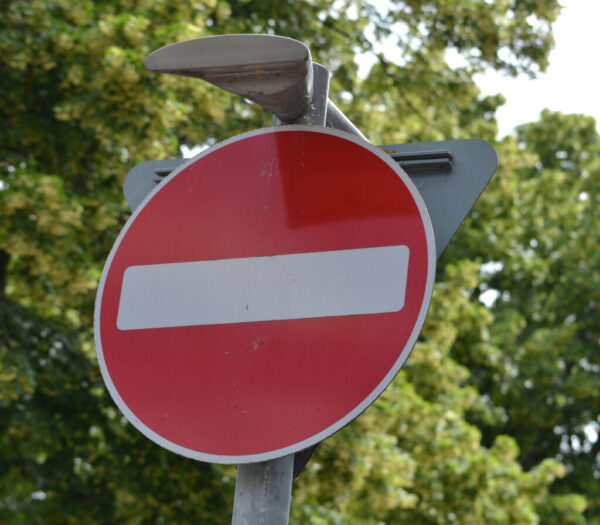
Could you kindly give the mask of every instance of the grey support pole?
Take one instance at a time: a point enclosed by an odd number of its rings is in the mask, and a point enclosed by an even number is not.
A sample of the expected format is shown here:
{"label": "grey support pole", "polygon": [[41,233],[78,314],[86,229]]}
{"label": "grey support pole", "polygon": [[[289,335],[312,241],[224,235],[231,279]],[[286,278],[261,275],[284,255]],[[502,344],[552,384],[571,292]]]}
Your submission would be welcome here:
{"label": "grey support pole", "polygon": [[[240,464],[237,468],[237,474],[232,521],[232,525],[287,525],[289,521],[289,515],[291,500],[291,493],[294,465],[294,454],[283,457],[258,463]],[[312,63],[313,86],[311,99],[306,108],[293,122],[284,122],[289,123],[324,126],[328,107],[329,72],[324,66]],[[275,115],[274,124],[279,125],[284,123]]]}
{"label": "grey support pole", "polygon": [[292,476],[294,456],[289,455],[284,457],[259,463],[242,464],[238,466],[233,509],[232,525],[283,525],[288,524],[291,499]]}
{"label": "grey support pole", "polygon": [[351,133],[365,140],[369,140],[365,136],[331,100],[327,100],[326,126]]}

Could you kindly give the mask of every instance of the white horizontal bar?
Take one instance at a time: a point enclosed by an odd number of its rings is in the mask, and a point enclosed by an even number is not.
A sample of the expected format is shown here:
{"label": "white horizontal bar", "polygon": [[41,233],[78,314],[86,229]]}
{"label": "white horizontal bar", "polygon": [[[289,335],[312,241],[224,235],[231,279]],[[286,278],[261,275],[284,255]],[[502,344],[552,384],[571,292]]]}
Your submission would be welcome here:
{"label": "white horizontal bar", "polygon": [[128,267],[124,273],[117,323],[118,329],[125,330],[264,321],[392,312],[401,310],[404,304],[409,256],[409,247],[403,245],[358,249],[191,262],[135,266]]}

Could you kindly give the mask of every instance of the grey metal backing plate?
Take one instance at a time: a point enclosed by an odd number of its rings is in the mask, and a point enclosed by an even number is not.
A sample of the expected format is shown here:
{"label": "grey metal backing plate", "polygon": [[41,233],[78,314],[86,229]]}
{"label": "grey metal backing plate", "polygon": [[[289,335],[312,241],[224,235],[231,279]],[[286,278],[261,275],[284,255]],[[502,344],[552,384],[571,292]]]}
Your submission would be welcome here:
{"label": "grey metal backing plate", "polygon": [[409,175],[424,199],[433,224],[438,259],[495,173],[498,161],[497,154],[492,145],[481,139],[445,141],[386,145],[379,146],[387,153],[409,153],[436,150],[448,150],[453,156],[453,165],[451,171],[422,170]]}

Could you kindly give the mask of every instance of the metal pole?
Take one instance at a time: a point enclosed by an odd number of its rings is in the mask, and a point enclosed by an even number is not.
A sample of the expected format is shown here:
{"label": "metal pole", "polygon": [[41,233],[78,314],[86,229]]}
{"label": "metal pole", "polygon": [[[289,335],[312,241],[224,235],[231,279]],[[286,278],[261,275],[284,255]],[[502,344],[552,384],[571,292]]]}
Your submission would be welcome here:
{"label": "metal pole", "polygon": [[329,106],[330,102],[328,98],[329,86],[329,71],[322,65],[312,62],[312,88],[311,99],[301,114],[292,120],[282,121],[278,116],[274,115],[273,120],[273,125],[296,124],[300,124],[320,126],[325,127],[328,116]]}
{"label": "metal pole", "polygon": [[327,105],[326,122],[326,126],[329,127],[349,132],[356,135],[365,140],[369,140],[365,136],[346,116],[331,100],[328,100]]}
{"label": "metal pole", "polygon": [[288,524],[291,499],[291,494],[293,463],[293,454],[284,457],[259,463],[244,464],[238,466],[233,509],[232,525],[283,525]]}
{"label": "metal pole", "polygon": [[[232,521],[232,525],[287,525],[289,521],[289,515],[291,500],[291,493],[294,465],[294,454],[280,458],[258,463],[240,464],[237,468],[237,472]],[[304,112],[291,123],[325,126],[326,115],[328,106],[329,71],[323,66],[313,63],[313,87],[311,99]],[[283,124],[279,118],[274,115],[273,124],[278,125]]]}

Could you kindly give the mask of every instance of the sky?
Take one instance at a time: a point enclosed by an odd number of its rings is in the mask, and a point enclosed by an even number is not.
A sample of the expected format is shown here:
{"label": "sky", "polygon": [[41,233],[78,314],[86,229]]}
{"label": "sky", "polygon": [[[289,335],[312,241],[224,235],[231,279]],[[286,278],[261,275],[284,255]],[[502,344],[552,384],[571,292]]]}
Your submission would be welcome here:
{"label": "sky", "polygon": [[532,81],[525,76],[512,78],[493,72],[478,76],[477,82],[485,96],[501,92],[508,100],[496,113],[501,136],[507,135],[519,124],[536,121],[544,108],[565,113],[581,113],[592,116],[600,123],[600,61],[597,57],[600,53],[600,0],[563,0],[563,9],[558,19],[552,26],[556,45],[549,58],[550,64],[546,72]]}

